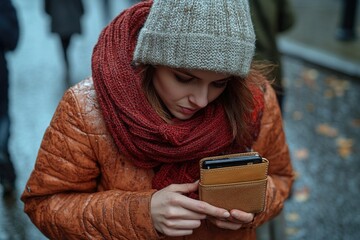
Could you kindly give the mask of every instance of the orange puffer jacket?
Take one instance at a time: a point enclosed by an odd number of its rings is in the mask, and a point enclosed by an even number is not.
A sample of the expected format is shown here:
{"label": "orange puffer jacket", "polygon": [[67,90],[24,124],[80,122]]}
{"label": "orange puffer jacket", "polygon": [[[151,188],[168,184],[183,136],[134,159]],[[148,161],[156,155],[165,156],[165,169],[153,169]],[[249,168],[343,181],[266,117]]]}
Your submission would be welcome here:
{"label": "orange puffer jacket", "polygon": [[153,171],[136,167],[120,153],[106,128],[99,107],[91,77],[81,82],[67,91],[64,95],[43,138],[35,166],[21,198],[25,205],[25,211],[37,227],[50,239],[160,239],[233,239],[255,239],[255,227],[273,217],[282,209],[284,202],[288,195],[293,181],[293,172],[290,161],[288,149],[282,127],[282,122],[274,91],[269,87],[265,94],[265,106],[259,138],[253,148],[270,161],[265,212],[256,215],[253,222],[236,231],[220,229],[205,220],[199,228],[194,231],[193,235],[180,238],[169,238],[159,235],[153,227],[149,206],[152,195],[155,191],[151,186]]}

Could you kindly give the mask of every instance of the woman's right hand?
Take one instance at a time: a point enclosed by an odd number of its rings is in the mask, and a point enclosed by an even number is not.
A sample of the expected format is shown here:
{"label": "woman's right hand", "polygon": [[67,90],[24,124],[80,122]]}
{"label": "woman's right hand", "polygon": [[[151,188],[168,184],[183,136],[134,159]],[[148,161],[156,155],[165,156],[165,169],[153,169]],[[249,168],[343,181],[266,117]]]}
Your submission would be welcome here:
{"label": "woman's right hand", "polygon": [[173,184],[154,193],[151,200],[151,214],[155,229],[159,232],[167,236],[173,236],[171,237],[180,236],[191,235],[194,229],[199,227],[201,223],[201,220],[207,218],[208,215],[216,218],[223,219],[227,218],[231,215],[227,210],[213,206],[205,202],[193,199],[183,195],[184,194],[196,191],[198,187],[198,182],[194,183],[186,184]]}

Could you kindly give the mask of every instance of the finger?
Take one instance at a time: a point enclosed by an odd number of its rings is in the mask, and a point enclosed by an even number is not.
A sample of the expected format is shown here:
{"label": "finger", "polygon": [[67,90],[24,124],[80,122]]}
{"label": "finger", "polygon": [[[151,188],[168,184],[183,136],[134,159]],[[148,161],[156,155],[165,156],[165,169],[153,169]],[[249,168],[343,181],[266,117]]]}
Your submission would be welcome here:
{"label": "finger", "polygon": [[240,229],[242,225],[241,223],[235,223],[227,221],[225,221],[217,220],[217,221],[216,225],[221,228],[225,229],[236,230]]}
{"label": "finger", "polygon": [[[180,208],[175,209],[176,213],[176,215],[173,215],[175,219],[176,218],[188,220],[199,220],[206,219],[206,214],[200,213],[193,211],[190,210],[182,207],[178,207]],[[170,217],[169,217],[170,219],[172,218]]]}
{"label": "finger", "polygon": [[226,210],[225,209],[216,207],[207,203],[203,201],[192,199],[187,197],[184,201],[180,202],[180,203],[182,207],[191,210],[189,211],[193,211],[217,218],[226,218],[230,217],[230,213]]}
{"label": "finger", "polygon": [[172,229],[185,230],[191,230],[200,227],[201,223],[201,221],[199,220],[193,220],[175,219],[171,219],[173,220],[168,220],[164,222],[164,225],[168,228]]}
{"label": "finger", "polygon": [[[172,205],[175,205],[180,206],[191,211],[193,211],[218,218],[226,218],[230,217],[230,213],[227,210],[213,206],[203,201],[197,200],[181,195],[180,195],[175,198],[171,199],[172,203]],[[167,187],[168,189],[166,190],[181,193],[187,193],[195,191],[198,187],[198,181],[197,181],[193,183],[181,184],[173,184]]]}
{"label": "finger", "polygon": [[225,220],[227,220],[227,221],[240,224],[246,223],[244,222],[239,220],[231,216]]}
{"label": "finger", "polygon": [[179,229],[181,230],[177,229],[165,228],[160,231],[165,235],[167,236],[174,237],[190,235],[193,233],[193,230],[185,230]]}
{"label": "finger", "polygon": [[241,228],[242,224],[240,223],[229,222],[229,221],[221,219],[213,218],[212,217],[208,219],[215,225],[220,228],[233,230],[237,230]]}
{"label": "finger", "polygon": [[254,214],[252,213],[248,213],[240,210],[234,209],[230,211],[231,216],[232,217],[228,219],[231,220],[235,220],[239,221],[243,223],[247,223],[252,222],[254,218]]}
{"label": "finger", "polygon": [[167,196],[164,201],[163,199],[161,203],[165,203],[161,206],[161,209],[162,215],[169,219],[177,219],[181,218],[186,219],[192,219],[199,220],[204,219],[206,218],[206,214],[195,211],[192,210],[186,207],[184,207],[184,205],[186,206],[190,204],[183,204],[189,201],[191,202],[194,201],[194,200],[186,196],[182,195],[178,193],[171,192],[167,189],[168,193]]}
{"label": "finger", "polygon": [[175,192],[182,193],[180,194],[185,194],[189,193],[194,192],[198,189],[198,181],[197,181],[193,183],[179,184],[173,184],[169,186],[169,190]]}

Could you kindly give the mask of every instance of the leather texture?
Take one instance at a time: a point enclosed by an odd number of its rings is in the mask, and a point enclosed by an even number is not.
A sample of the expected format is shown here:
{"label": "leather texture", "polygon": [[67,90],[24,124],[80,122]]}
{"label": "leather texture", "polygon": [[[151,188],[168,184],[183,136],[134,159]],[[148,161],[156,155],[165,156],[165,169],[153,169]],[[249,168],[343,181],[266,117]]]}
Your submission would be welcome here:
{"label": "leather texture", "polygon": [[242,154],[237,154],[225,155],[214,157],[205,158],[200,161],[200,183],[204,185],[221,184],[233,183],[245,181],[259,180],[266,179],[268,170],[268,160],[264,158],[263,159],[262,163],[247,165],[209,169],[202,169],[202,165],[203,161],[212,159],[216,159],[240,156],[251,155],[251,153],[244,153],[246,154],[240,153]]}
{"label": "leather texture", "polygon": [[265,201],[266,179],[263,180],[253,181],[233,183],[229,184],[207,185],[201,185],[199,190],[200,194],[202,200],[207,202],[212,205],[223,208],[228,210],[237,209],[241,210],[245,212],[254,213],[258,213],[264,210]]}
{"label": "leather texture", "polygon": [[267,182],[266,203],[264,211],[256,215],[252,223],[243,225],[239,230],[225,230],[216,227],[209,222],[204,220],[199,228],[195,229],[192,235],[177,238],[165,237],[160,237],[154,229],[150,211],[150,204],[152,195],[156,190],[152,189],[151,184],[154,173],[152,169],[141,169],[134,166],[132,162],[119,151],[107,129],[102,116],[94,89],[92,79],[88,78],[69,89],[64,95],[56,110],[52,120],[44,135],[38,154],[35,165],[21,198],[24,203],[24,207],[32,222],[50,239],[160,239],[178,239],[187,240],[204,239],[221,240],[225,239],[240,240],[256,240],[255,227],[275,216],[282,208],[294,179],[288,148],[285,141],[280,112],[273,89],[268,87],[265,94],[265,107],[258,141],[254,144],[253,149],[269,160],[269,174]]}
{"label": "leather texture", "polygon": [[233,157],[257,154],[253,152],[248,153],[243,153],[219,156],[202,159],[200,162],[200,174],[199,193],[200,199],[205,201],[215,206],[221,207],[228,210],[237,209],[247,212],[256,213],[263,211],[265,204],[265,197],[267,180],[268,164],[268,159],[263,158],[262,163],[238,166],[226,167],[211,169],[205,169],[201,168],[203,161],[211,159],[219,159],[225,157]]}

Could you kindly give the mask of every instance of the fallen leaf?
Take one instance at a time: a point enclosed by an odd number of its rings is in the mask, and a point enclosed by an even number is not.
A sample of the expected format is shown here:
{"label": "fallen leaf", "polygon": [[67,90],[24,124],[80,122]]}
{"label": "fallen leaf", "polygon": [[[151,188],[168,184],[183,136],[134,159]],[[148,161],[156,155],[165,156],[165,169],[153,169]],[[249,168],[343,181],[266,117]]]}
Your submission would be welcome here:
{"label": "fallen leaf", "polygon": [[303,187],[303,188],[296,191],[294,195],[295,195],[295,200],[298,202],[304,202],[308,200],[310,195],[310,191],[307,187]]}
{"label": "fallen leaf", "polygon": [[307,111],[310,112],[314,112],[315,110],[315,105],[311,103],[308,103],[306,107]]}
{"label": "fallen leaf", "polygon": [[288,213],[286,216],[286,219],[291,222],[296,222],[300,219],[300,215],[299,214],[295,212],[290,212],[292,213]]}
{"label": "fallen leaf", "polygon": [[333,76],[330,76],[325,80],[326,84],[332,88],[334,93],[337,97],[342,97],[345,93],[350,87],[350,82],[346,80],[337,78]]}
{"label": "fallen leaf", "polygon": [[305,148],[301,149],[295,151],[295,155],[298,160],[303,160],[307,159],[309,155],[309,151]]}
{"label": "fallen leaf", "polygon": [[303,113],[299,111],[294,111],[292,115],[293,120],[298,121],[303,119]]}
{"label": "fallen leaf", "polygon": [[325,89],[323,96],[325,97],[323,98],[329,99],[333,98],[335,95],[332,89],[328,89],[326,91]]}
{"label": "fallen leaf", "polygon": [[316,128],[316,132],[321,135],[329,137],[336,137],[338,134],[338,130],[332,127],[328,124],[324,123],[325,124],[319,124]]}
{"label": "fallen leaf", "polygon": [[336,141],[338,154],[343,158],[347,158],[353,151],[353,147],[354,143],[353,139],[339,138],[337,138]]}
{"label": "fallen leaf", "polygon": [[298,171],[294,171],[294,180],[296,180],[300,177],[300,173]]}
{"label": "fallen leaf", "polygon": [[351,123],[352,126],[357,128],[360,127],[360,119],[353,119]]}
{"label": "fallen leaf", "polygon": [[307,69],[303,72],[302,76],[305,84],[309,87],[315,89],[316,87],[316,79],[317,79],[319,74],[317,70],[313,69]]}
{"label": "fallen leaf", "polygon": [[296,235],[299,231],[299,229],[298,228],[288,227],[286,229],[286,234],[289,236]]}
{"label": "fallen leaf", "polygon": [[335,95],[338,97],[342,97],[346,94],[345,93],[348,89],[348,85],[344,83],[345,84],[340,85],[335,88],[334,89]]}

